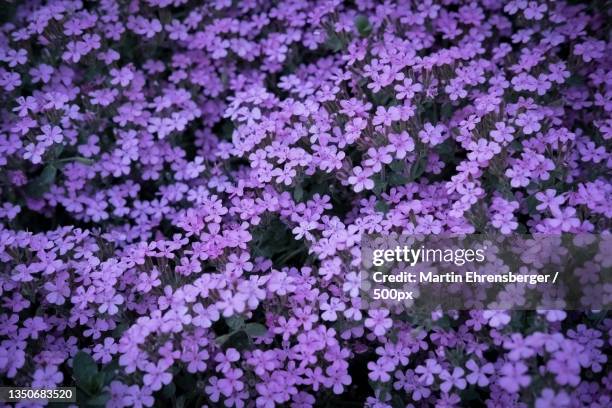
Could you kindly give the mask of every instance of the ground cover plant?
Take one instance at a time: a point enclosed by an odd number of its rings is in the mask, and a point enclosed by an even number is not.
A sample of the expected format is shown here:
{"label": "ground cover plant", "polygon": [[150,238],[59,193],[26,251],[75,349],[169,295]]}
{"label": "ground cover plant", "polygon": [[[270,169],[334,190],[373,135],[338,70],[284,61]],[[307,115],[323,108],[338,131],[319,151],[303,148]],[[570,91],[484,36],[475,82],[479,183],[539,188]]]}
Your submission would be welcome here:
{"label": "ground cover plant", "polygon": [[359,291],[360,239],[364,234],[519,233],[609,233],[612,210],[612,73],[609,8],[606,2],[502,0],[385,1],[135,0],[27,0],[0,4],[0,382],[5,385],[45,387],[77,385],[80,405],[107,406],[312,407],[367,406],[610,407],[612,384],[609,361],[612,321],[606,312],[476,310],[419,315],[382,306],[362,307]]}

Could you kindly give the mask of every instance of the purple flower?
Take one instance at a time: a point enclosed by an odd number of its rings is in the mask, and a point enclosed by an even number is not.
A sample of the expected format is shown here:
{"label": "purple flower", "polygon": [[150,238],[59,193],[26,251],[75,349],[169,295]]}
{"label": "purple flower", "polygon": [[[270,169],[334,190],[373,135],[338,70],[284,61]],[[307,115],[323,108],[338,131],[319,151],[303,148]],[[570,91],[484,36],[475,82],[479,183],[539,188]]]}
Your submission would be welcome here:
{"label": "purple flower", "polygon": [[428,386],[432,385],[434,381],[434,375],[439,375],[442,371],[442,367],[437,363],[435,359],[430,358],[425,361],[426,365],[418,365],[415,370],[415,373],[420,375],[418,378],[421,383]]}
{"label": "purple flower", "polygon": [[433,146],[437,145],[443,142],[446,138],[446,128],[441,124],[435,125],[435,126],[430,123],[425,123],[422,129],[418,134],[423,143],[429,144]]}
{"label": "purple flower", "polygon": [[168,371],[169,365],[164,360],[160,360],[157,364],[148,363],[145,368],[145,373],[143,377],[143,381],[144,385],[150,388],[151,390],[156,391],[161,389],[163,385],[166,385],[170,383],[172,379],[172,375]]}
{"label": "purple flower", "polygon": [[64,377],[62,373],[58,371],[57,366],[49,365],[38,369],[34,372],[32,382],[32,387],[39,388],[43,388],[47,389],[56,387],[62,383]]}
{"label": "purple flower", "polygon": [[[560,1],[522,0],[471,2],[340,2],[336,1],[252,2],[167,0],[82,2],[24,0],[16,3],[1,28],[0,55],[0,197],[0,372],[13,386],[68,386],[79,368],[70,363],[80,350],[91,357],[106,380],[100,392],[112,407],[195,404],[184,384],[193,384],[209,406],[305,407],[357,397],[356,404],[380,408],[405,403],[409,406],[520,406],[519,393],[529,386],[529,403],[536,406],[569,405],[610,406],[611,378],[607,370],[612,321],[600,308],[609,290],[599,273],[612,264],[608,257],[612,191],[610,179],[612,126],[611,62],[606,9]],[[546,307],[518,312],[540,288],[510,284],[493,299],[490,285],[451,285],[452,295],[467,295],[466,310],[421,309],[425,296],[419,287],[399,287],[418,295],[412,302],[367,297],[364,243],[373,235],[380,239],[417,235],[501,234],[514,241],[520,235],[576,234],[572,242],[586,255],[568,262],[584,311],[570,310],[561,287],[554,286],[540,298]],[[484,275],[510,271],[524,274],[564,258],[557,245],[536,245],[535,238],[528,246],[487,253],[486,260],[472,264]],[[369,374],[358,376],[364,360]]]}
{"label": "purple flower", "polygon": [[353,170],[353,176],[348,177],[348,182],[352,185],[355,192],[360,192],[364,190],[370,190],[374,188],[374,182],[369,178],[372,174],[372,171],[367,168],[363,170],[360,166],[356,166]]}
{"label": "purple flower", "polygon": [[491,376],[494,372],[494,368],[493,364],[489,363],[484,364],[483,366],[479,366],[475,361],[471,359],[467,361],[466,366],[471,372],[466,376],[466,379],[469,384],[476,384],[481,387],[485,387],[489,384],[489,380],[488,376]]}
{"label": "purple flower", "polygon": [[548,189],[544,191],[536,193],[535,197],[542,203],[535,208],[541,211],[548,209],[552,212],[556,213],[560,212],[560,205],[564,204],[566,198],[562,195],[557,196],[556,190],[552,189]]}
{"label": "purple flower", "polygon": [[521,361],[516,363],[505,363],[500,370],[500,374],[499,385],[509,392],[514,393],[518,392],[520,388],[528,386],[531,382],[531,377],[525,373],[527,373],[527,367]]}
{"label": "purple flower", "polygon": [[392,327],[392,319],[388,318],[389,311],[384,309],[376,309],[374,310],[369,310],[368,313],[369,317],[365,319],[364,323],[366,327],[370,328],[376,336],[381,336],[385,334],[388,329]]}

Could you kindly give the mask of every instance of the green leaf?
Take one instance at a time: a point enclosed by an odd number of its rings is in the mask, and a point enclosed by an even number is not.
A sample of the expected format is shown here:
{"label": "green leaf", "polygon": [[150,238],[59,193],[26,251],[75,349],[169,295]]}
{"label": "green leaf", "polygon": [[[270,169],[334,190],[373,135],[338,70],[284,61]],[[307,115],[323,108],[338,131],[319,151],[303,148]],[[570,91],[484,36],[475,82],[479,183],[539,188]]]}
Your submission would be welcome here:
{"label": "green leaf", "polygon": [[394,172],[398,173],[402,173],[405,167],[405,162],[401,160],[393,160],[389,165],[389,166]]}
{"label": "green leaf", "polygon": [[195,376],[183,373],[183,374],[179,375],[174,378],[174,382],[177,386],[179,388],[185,391],[192,391],[197,388],[197,382]]}
{"label": "green leaf", "polygon": [[167,398],[167,399],[171,399],[176,393],[176,386],[171,382],[163,387],[161,391],[163,396]]}
{"label": "green leaf", "polygon": [[374,182],[375,183],[374,186],[373,191],[376,195],[380,195],[386,189],[387,183],[378,177],[375,177]]}
{"label": "green leaf", "polygon": [[602,316],[603,317],[609,312],[605,311],[600,311],[602,312],[591,313],[587,314],[587,317],[589,320],[596,321],[602,320]]}
{"label": "green leaf", "polygon": [[412,166],[411,170],[410,175],[409,181],[414,181],[420,177],[424,172],[426,167],[427,159],[428,158],[420,157]]}
{"label": "green leaf", "polygon": [[78,156],[74,156],[74,157],[63,158],[55,161],[56,166],[62,167],[66,164],[72,162],[77,162],[88,165],[92,165],[95,161],[92,159],[87,158]]}
{"label": "green leaf", "polygon": [[330,50],[334,52],[338,52],[338,51],[342,50],[343,46],[342,47],[342,42],[338,36],[334,34],[333,35],[329,35],[326,40],[324,45]]}
{"label": "green leaf", "polygon": [[35,197],[41,197],[44,193],[48,191],[50,187],[55,181],[57,173],[57,168],[52,164],[48,164],[42,171],[33,181],[28,184],[27,189],[27,193]]}
{"label": "green leaf", "polygon": [[392,397],[392,402],[391,400],[392,406],[394,408],[404,408],[406,405],[400,396],[396,394],[395,393]]}
{"label": "green leaf", "polygon": [[57,174],[57,169],[54,165],[50,164],[46,166],[36,180],[42,184],[49,184],[53,183]]}
{"label": "green leaf", "polygon": [[57,158],[60,156],[64,149],[64,145],[62,144],[54,144],[52,148],[50,149],[52,153],[53,158]]}
{"label": "green leaf", "polygon": [[440,119],[444,120],[445,121],[451,118],[454,110],[452,105],[450,103],[447,103],[443,104],[440,110]]}
{"label": "green leaf", "polygon": [[387,213],[389,209],[389,207],[387,203],[383,201],[378,201],[375,206],[375,209],[380,212],[385,213]]}
{"label": "green leaf", "polygon": [[101,373],[102,373],[104,374],[104,378],[103,385],[109,385],[115,377],[117,374],[119,367],[118,361],[117,360],[113,360],[113,361],[104,367]]}
{"label": "green leaf", "polygon": [[221,130],[221,133],[224,138],[231,141],[234,130],[234,126],[233,124],[234,123],[229,120],[228,120],[223,123]]}
{"label": "green leaf", "polygon": [[228,326],[231,330],[231,331],[235,331],[239,330],[243,328],[245,323],[244,318],[238,315],[235,315],[225,318],[225,321]]}
{"label": "green leaf", "polygon": [[365,37],[371,34],[372,32],[372,27],[367,17],[363,15],[359,15],[355,17],[355,25],[359,34],[363,37]]}
{"label": "green leaf", "polygon": [[129,328],[129,325],[125,323],[120,323],[113,331],[113,336],[117,338],[122,336],[121,335]]}
{"label": "green leaf", "polygon": [[477,391],[474,387],[469,387],[462,391],[461,392],[461,396],[462,400],[467,401],[472,401],[477,400],[479,399],[479,395]]}
{"label": "green leaf", "polygon": [[187,395],[180,395],[176,400],[175,407],[177,408],[181,408],[186,406]]}
{"label": "green leaf", "polygon": [[78,386],[87,391],[92,391],[93,379],[98,373],[98,369],[97,365],[91,356],[80,350],[75,356],[73,360],[73,375]]}
{"label": "green leaf", "polygon": [[303,197],[304,193],[303,187],[302,189],[301,185],[297,185],[293,193],[293,197],[296,202],[300,202]]}
{"label": "green leaf", "polygon": [[389,177],[389,186],[399,186],[407,184],[410,181],[409,178],[401,174],[396,173],[392,173]]}
{"label": "green leaf", "polygon": [[224,334],[226,335],[222,335],[215,338],[216,342],[220,345],[222,345],[226,343],[230,336],[230,334]]}
{"label": "green leaf", "polygon": [[245,328],[245,332],[251,337],[259,337],[264,336],[267,332],[267,328],[263,325],[259,323],[248,323]]}
{"label": "green leaf", "polygon": [[246,349],[250,346],[251,342],[249,337],[243,329],[234,333],[231,333],[225,342],[222,343],[222,345],[225,349],[230,348],[234,348],[240,351]]}
{"label": "green leaf", "polygon": [[90,384],[90,388],[92,392],[99,392],[103,387],[105,382],[106,374],[107,373],[101,372],[97,372],[91,377]]}
{"label": "green leaf", "polygon": [[580,86],[585,84],[585,80],[584,77],[578,74],[573,74],[568,78],[566,82],[571,86]]}
{"label": "green leaf", "polygon": [[101,407],[105,406],[108,401],[109,401],[111,396],[109,392],[105,392],[90,398],[87,402],[87,406],[91,406],[95,407],[99,406]]}

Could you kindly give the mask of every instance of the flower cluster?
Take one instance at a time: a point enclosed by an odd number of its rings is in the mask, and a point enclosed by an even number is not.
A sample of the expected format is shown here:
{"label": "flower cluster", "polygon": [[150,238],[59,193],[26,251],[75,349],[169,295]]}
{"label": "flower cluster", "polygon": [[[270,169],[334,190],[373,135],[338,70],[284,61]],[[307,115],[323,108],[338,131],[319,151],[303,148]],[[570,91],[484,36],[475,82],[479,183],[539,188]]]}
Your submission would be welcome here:
{"label": "flower cluster", "polygon": [[342,401],[370,407],[486,405],[490,407],[611,406],[612,384],[608,358],[612,342],[612,321],[605,312],[475,310],[424,315],[381,305],[364,305],[359,295],[360,241],[363,234],[518,233],[609,233],[612,216],[612,45],[608,37],[610,12],[601,1],[581,5],[569,0],[389,1],[293,0],[289,1],[83,0],[26,1],[8,5],[0,31],[0,371],[5,384],[46,388],[76,383],[81,403],[114,407],[168,405],[244,407],[337,406]]}

